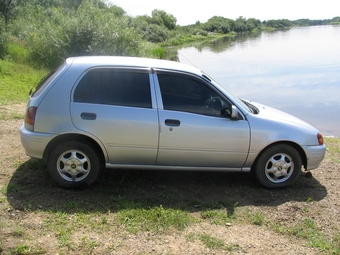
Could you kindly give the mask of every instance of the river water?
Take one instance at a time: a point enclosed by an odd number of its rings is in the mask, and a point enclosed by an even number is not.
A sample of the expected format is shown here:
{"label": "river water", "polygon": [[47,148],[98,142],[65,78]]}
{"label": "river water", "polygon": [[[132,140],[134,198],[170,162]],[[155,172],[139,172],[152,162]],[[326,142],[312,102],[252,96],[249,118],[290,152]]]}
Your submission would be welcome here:
{"label": "river water", "polygon": [[229,91],[239,97],[262,103],[284,111],[306,121],[319,129],[324,136],[333,136],[340,137],[340,26],[330,26],[302,27],[293,28],[284,31],[266,32],[233,38],[223,38],[209,42],[199,43],[179,49],[178,54],[179,61],[194,65],[208,74]]}

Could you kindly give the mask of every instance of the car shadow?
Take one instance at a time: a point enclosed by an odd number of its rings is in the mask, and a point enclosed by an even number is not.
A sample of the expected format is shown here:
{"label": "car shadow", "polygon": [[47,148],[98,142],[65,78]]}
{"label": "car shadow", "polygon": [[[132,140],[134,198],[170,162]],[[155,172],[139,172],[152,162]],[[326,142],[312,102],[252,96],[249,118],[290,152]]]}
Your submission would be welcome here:
{"label": "car shadow", "polygon": [[259,185],[255,178],[249,173],[196,172],[190,171],[161,171],[121,170],[105,169],[96,183],[87,188],[77,189],[65,189],[58,187],[48,175],[45,163],[38,160],[30,159],[19,166],[12,176],[7,187],[7,199],[11,206],[17,210],[35,211],[35,210],[70,213],[83,212],[115,212],[123,209],[136,208],[143,208],[148,209],[152,207],[161,205],[165,208],[173,208],[187,210],[191,212],[217,208],[227,208],[229,213],[233,213],[235,206],[277,206],[292,201],[302,202],[311,200],[316,201],[322,200],[327,194],[327,190],[313,177],[301,177],[294,185],[281,189],[266,189]]}

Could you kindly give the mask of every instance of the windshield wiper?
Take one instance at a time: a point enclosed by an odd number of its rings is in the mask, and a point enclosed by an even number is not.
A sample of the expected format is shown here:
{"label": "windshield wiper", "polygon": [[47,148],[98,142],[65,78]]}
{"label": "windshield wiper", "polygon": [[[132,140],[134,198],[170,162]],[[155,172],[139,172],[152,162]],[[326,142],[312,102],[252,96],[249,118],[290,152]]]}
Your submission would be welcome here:
{"label": "windshield wiper", "polygon": [[251,113],[257,114],[259,113],[259,109],[255,106],[247,101],[241,99],[244,104],[247,105]]}

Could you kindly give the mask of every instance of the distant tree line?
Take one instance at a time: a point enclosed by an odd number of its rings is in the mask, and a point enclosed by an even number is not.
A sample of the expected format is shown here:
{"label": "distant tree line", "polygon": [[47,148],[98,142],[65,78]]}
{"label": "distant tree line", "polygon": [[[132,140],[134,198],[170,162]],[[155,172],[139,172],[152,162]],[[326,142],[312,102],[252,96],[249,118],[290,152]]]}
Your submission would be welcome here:
{"label": "distant tree line", "polygon": [[340,25],[340,16],[336,16],[338,17],[334,17],[331,21],[330,24],[336,25]]}
{"label": "distant tree line", "polygon": [[292,25],[295,26],[310,26],[325,25],[329,25],[331,21],[330,19],[318,20],[301,19],[296,20],[292,21]]}
{"label": "distant tree line", "polygon": [[286,19],[261,21],[257,19],[240,17],[234,20],[219,16],[214,16],[204,23],[198,21],[194,24],[187,26],[179,26],[174,16],[162,10],[153,10],[151,16],[146,15],[134,17],[129,17],[121,7],[111,4],[105,0],[0,0],[0,58],[5,58],[16,61],[25,61],[34,65],[52,68],[58,65],[68,56],[85,55],[124,55],[162,57],[162,44],[172,44],[181,43],[183,38],[191,38],[195,39],[217,34],[242,33],[269,28],[278,29],[284,29],[294,26],[304,26],[334,24],[340,23],[340,17],[336,17],[331,20],[316,20],[302,19],[291,21]]}
{"label": "distant tree line", "polygon": [[219,33],[226,34],[232,32],[248,32],[261,27],[261,21],[253,18],[247,19],[241,16],[235,20],[230,19],[219,16],[214,16],[205,23],[202,24],[196,23],[195,26],[200,28],[205,31],[213,33]]}

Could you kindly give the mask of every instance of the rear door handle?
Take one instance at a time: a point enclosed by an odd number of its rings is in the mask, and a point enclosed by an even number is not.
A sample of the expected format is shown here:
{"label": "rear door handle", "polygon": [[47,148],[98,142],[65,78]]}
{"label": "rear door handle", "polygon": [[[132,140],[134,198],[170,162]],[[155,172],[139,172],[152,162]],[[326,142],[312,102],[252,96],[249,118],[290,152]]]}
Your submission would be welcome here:
{"label": "rear door handle", "polygon": [[172,127],[176,126],[180,126],[180,122],[179,120],[171,119],[166,119],[165,121],[165,125],[168,126],[172,126]]}
{"label": "rear door handle", "polygon": [[85,120],[94,120],[96,119],[96,115],[95,113],[83,112],[81,114],[81,118]]}

